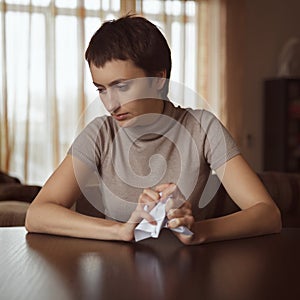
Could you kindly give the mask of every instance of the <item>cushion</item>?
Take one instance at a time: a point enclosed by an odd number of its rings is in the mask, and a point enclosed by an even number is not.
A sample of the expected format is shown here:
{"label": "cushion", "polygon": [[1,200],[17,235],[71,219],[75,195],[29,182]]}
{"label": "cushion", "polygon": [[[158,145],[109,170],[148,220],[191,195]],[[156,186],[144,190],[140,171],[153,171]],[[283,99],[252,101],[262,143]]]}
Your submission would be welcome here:
{"label": "cushion", "polygon": [[2,227],[15,226],[24,226],[25,222],[26,213],[28,208],[30,204],[25,202],[13,201],[1,201],[0,204],[0,226]]}
{"label": "cushion", "polygon": [[13,177],[2,171],[0,171],[0,184],[3,183],[21,183],[19,179],[15,177]]}
{"label": "cushion", "polygon": [[30,185],[25,185],[18,183],[10,183],[4,184],[0,183],[0,201],[13,200],[28,202],[32,202],[32,201],[36,196],[42,187],[38,186]]}
{"label": "cushion", "polygon": [[[269,171],[270,172],[265,172],[257,173],[262,182],[281,212],[282,222],[283,227],[300,227],[300,173],[293,173]],[[210,218],[223,216],[240,210],[238,206],[233,202],[222,185],[221,185],[216,195],[208,206],[203,209],[203,212],[206,212],[205,218]]]}
{"label": "cushion", "polygon": [[283,227],[300,227],[300,173],[295,173],[279,172],[271,171],[269,172],[263,172],[259,174],[259,176],[269,193],[277,205],[281,212],[282,218]]}

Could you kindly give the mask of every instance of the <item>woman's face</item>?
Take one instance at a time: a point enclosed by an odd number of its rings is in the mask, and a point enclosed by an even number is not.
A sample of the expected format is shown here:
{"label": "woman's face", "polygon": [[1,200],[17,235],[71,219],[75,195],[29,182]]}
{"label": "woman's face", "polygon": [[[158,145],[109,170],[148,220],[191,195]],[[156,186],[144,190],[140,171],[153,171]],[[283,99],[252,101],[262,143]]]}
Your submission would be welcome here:
{"label": "woman's face", "polygon": [[100,97],[106,109],[118,123],[120,126],[125,127],[136,124],[137,119],[142,120],[138,117],[151,113],[158,114],[162,113],[163,107],[163,101],[160,95],[160,91],[166,79],[161,77],[153,78],[147,77],[143,69],[139,68],[130,60],[114,60],[112,61],[108,61],[104,66],[99,68],[92,64],[91,64],[90,68],[93,81],[99,92]]}

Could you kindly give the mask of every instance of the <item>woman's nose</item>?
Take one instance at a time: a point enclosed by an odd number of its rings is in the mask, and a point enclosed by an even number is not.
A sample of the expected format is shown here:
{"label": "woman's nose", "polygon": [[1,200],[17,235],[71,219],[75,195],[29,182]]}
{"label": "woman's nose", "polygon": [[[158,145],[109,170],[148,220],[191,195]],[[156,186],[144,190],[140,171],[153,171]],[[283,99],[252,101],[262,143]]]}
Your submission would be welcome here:
{"label": "woman's nose", "polygon": [[106,109],[109,113],[111,113],[117,110],[120,106],[120,102],[117,94],[112,91],[114,90],[108,89],[106,95],[102,95],[101,98],[104,105]]}

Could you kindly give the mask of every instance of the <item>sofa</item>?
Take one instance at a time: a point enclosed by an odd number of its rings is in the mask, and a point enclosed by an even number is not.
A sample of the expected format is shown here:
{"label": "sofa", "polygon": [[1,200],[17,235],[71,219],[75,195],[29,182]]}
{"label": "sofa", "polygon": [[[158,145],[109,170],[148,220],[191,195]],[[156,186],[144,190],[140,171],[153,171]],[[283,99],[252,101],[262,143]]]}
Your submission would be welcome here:
{"label": "sofa", "polygon": [[25,220],[26,212],[30,204],[36,196],[41,188],[40,186],[36,185],[28,185],[22,184],[18,178],[11,176],[1,171],[0,172],[0,227],[15,226],[24,226]]}
{"label": "sofa", "polygon": [[[300,227],[300,173],[268,172],[262,172],[257,174],[278,206],[281,212],[283,227]],[[28,206],[40,190],[41,186],[26,185],[22,184],[17,178],[12,177],[0,171],[0,226],[24,226],[25,217]],[[232,201],[221,184],[211,202],[202,209],[204,218],[219,217],[239,210],[238,206]],[[102,217],[102,214],[96,211],[86,199],[82,197],[77,204],[77,211],[90,215]],[[214,180],[218,180],[215,176]]]}

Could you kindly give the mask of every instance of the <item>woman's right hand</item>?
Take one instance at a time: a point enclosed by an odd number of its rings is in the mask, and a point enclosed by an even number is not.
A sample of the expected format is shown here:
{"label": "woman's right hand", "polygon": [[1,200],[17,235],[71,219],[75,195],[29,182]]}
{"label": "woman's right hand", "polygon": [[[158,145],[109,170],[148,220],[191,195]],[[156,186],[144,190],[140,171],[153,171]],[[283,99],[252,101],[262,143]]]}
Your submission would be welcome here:
{"label": "woman's right hand", "polygon": [[157,224],[156,220],[149,213],[160,200],[159,192],[153,190],[149,188],[147,188],[140,194],[136,208],[131,215],[129,219],[126,223],[121,224],[121,229],[120,231],[121,239],[125,241],[130,241],[134,239],[134,229],[143,219],[147,220],[150,224],[155,225]]}

